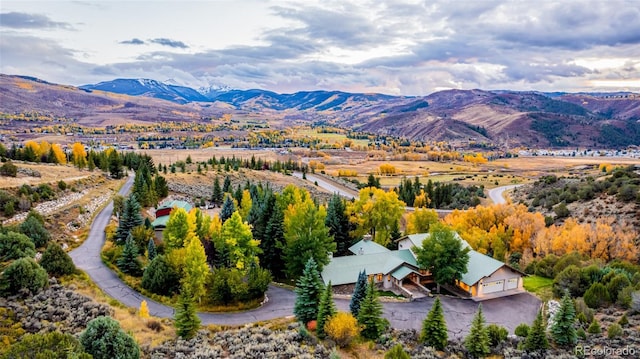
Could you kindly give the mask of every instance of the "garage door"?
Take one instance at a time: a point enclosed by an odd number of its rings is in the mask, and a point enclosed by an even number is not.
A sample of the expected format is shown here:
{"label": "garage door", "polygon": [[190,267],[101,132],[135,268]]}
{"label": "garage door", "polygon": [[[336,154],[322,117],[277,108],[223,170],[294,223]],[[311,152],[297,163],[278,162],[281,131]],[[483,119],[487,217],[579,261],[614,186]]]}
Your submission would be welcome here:
{"label": "garage door", "polygon": [[487,282],[482,284],[483,289],[482,292],[484,294],[494,293],[496,292],[503,291],[504,287],[504,280],[499,280],[497,281]]}
{"label": "garage door", "polygon": [[507,280],[506,287],[507,290],[512,289],[516,289],[518,286],[518,278],[512,278]]}

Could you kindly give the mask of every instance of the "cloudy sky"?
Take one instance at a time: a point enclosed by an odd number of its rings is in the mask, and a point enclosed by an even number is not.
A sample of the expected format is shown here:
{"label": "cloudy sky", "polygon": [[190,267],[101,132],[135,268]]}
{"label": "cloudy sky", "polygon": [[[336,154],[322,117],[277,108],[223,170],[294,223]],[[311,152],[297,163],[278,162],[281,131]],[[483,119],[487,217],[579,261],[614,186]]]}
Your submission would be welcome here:
{"label": "cloudy sky", "polygon": [[0,5],[0,73],[35,76],[51,82],[78,85],[122,78],[148,78],[195,87],[220,84],[242,89],[259,88],[282,92],[320,89],[410,95],[422,95],[448,88],[469,89],[473,88],[554,91],[640,91],[640,0],[560,1],[531,0],[521,1],[463,1],[373,0],[369,1],[321,0],[109,1],[2,1]]}

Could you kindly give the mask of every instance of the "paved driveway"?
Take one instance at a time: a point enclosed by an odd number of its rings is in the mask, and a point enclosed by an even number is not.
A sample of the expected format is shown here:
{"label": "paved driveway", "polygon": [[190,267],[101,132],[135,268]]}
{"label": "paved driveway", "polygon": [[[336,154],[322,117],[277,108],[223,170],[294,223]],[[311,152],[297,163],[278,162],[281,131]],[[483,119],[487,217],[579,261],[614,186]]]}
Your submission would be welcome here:
{"label": "paved driveway", "polygon": [[[146,299],[151,315],[170,318],[175,314],[173,308],[164,305],[142,295],[126,285],[101,261],[100,252],[105,240],[104,230],[109,221],[113,208],[113,203],[111,202],[94,218],[88,238],[81,246],[69,253],[78,268],[84,270],[99,287],[108,295],[116,299],[128,307],[139,308],[141,301]],[[295,292],[270,285],[267,294],[269,301],[259,308],[239,313],[198,313],[203,324],[238,325],[284,317],[293,315],[293,308],[295,301]],[[527,293],[489,300],[482,302],[484,313],[488,323],[496,323],[508,328],[511,334],[519,323],[531,324],[536,317],[541,302],[534,296]],[[384,303],[384,317],[388,319],[393,327],[399,329],[421,329],[422,322],[433,304],[434,298],[424,298],[408,303]],[[472,301],[442,296],[441,299],[451,338],[465,336],[479,304]],[[349,300],[336,299],[338,310],[349,311]],[[130,191],[134,177],[130,177],[119,193],[125,195]]]}

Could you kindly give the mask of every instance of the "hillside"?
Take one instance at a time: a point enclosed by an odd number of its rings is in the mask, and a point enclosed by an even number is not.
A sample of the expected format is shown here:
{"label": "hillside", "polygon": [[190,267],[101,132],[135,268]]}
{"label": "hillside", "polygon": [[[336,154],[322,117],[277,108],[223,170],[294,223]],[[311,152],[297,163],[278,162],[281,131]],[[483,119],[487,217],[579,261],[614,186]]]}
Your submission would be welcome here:
{"label": "hillside", "polygon": [[405,137],[413,140],[432,141],[454,141],[463,145],[476,143],[509,148],[521,146],[535,148],[562,147],[619,148],[640,144],[640,95],[628,93],[604,94],[581,94],[468,90],[447,90],[420,97],[408,97],[373,94],[348,93],[337,91],[306,91],[289,94],[283,94],[262,90],[235,90],[223,87],[195,89],[143,79],[119,79],[79,88],[53,84],[27,77],[0,75],[0,112],[8,114],[32,112],[73,119],[80,125],[99,126],[122,123],[181,121],[199,121],[226,113],[240,117],[260,118],[278,126],[296,123],[321,123],[373,133]]}

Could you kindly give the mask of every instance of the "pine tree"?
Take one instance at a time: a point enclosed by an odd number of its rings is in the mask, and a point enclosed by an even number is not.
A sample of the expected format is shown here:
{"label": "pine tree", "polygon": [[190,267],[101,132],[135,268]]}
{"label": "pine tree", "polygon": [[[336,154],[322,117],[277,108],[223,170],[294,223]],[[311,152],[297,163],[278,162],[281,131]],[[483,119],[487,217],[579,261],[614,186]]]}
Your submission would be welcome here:
{"label": "pine tree", "polygon": [[223,193],[232,193],[233,190],[230,178],[229,176],[225,176],[222,189]]}
{"label": "pine tree", "polygon": [[121,243],[126,240],[129,235],[131,230],[135,227],[141,225],[143,221],[140,211],[141,208],[139,203],[135,194],[133,194],[127,198],[124,203],[122,214],[119,221],[118,227],[116,231],[115,240]]}
{"label": "pine tree", "polygon": [[220,185],[219,179],[216,175],[214,182],[213,188],[212,201],[216,206],[220,206],[222,202],[223,195],[223,191]]}
{"label": "pine tree", "polygon": [[230,196],[226,196],[221,209],[220,214],[220,218],[223,223],[232,216],[232,215],[236,210],[234,202],[232,197]]}
{"label": "pine tree", "polygon": [[333,237],[336,244],[336,256],[343,256],[351,254],[348,249],[351,245],[352,239],[349,234],[350,228],[349,220],[346,214],[346,207],[343,199],[339,195],[334,194],[329,201],[327,209],[327,215],[325,220],[325,224],[329,229],[329,234]]}
{"label": "pine tree", "polygon": [[263,250],[259,257],[261,265],[265,268],[271,271],[272,275],[276,278],[280,278],[284,277],[284,271],[285,265],[283,261],[283,252],[282,248],[284,243],[284,214],[279,205],[275,204],[275,196],[270,209],[268,221],[266,227],[263,238],[260,243],[260,248]]}
{"label": "pine tree", "polygon": [[181,291],[175,312],[175,325],[177,334],[184,339],[190,339],[195,335],[200,326],[201,321],[197,315],[193,296],[192,296],[187,287],[183,287]]}
{"label": "pine tree", "polygon": [[363,326],[361,333],[363,337],[371,340],[375,340],[383,333],[386,328],[388,323],[382,316],[382,304],[379,302],[375,286],[373,279],[367,284],[366,290],[366,294],[361,303],[357,319],[359,324]]}
{"label": "pine tree", "polygon": [[323,339],[325,336],[324,326],[332,316],[336,314],[336,309],[335,305],[333,301],[332,292],[332,287],[331,282],[329,282],[323,292],[320,301],[318,310],[317,325],[317,334],[319,338]]}
{"label": "pine tree", "polygon": [[524,342],[524,349],[529,352],[542,350],[546,350],[549,346],[546,334],[545,326],[543,321],[542,312],[539,312],[531,327],[527,336]]}
{"label": "pine tree", "polygon": [[134,276],[139,276],[141,273],[141,264],[137,257],[139,252],[134,240],[130,234],[125,243],[124,249],[120,257],[118,258],[117,263],[118,268],[124,273]]}
{"label": "pine tree", "polygon": [[362,270],[359,274],[358,278],[356,282],[353,294],[351,299],[349,308],[353,316],[357,318],[360,310],[361,303],[364,298],[366,294],[367,282],[367,277],[366,270]]}
{"label": "pine tree", "polygon": [[432,307],[427,316],[423,322],[422,331],[420,340],[428,345],[433,347],[438,350],[442,350],[446,347],[448,338],[446,322],[444,316],[442,306],[439,298],[436,298]]}
{"label": "pine tree", "polygon": [[155,243],[153,238],[152,237],[149,241],[147,248],[148,252],[147,255],[149,262],[153,260],[157,255],[157,251]]}
{"label": "pine tree", "polygon": [[567,346],[574,345],[577,341],[577,334],[574,326],[576,319],[575,307],[571,298],[566,292],[561,301],[561,304],[559,309],[554,317],[554,321],[551,330],[551,335],[555,343],[561,346]]}
{"label": "pine tree", "polygon": [[317,266],[313,258],[309,258],[302,275],[298,280],[295,291],[296,293],[296,300],[294,306],[294,314],[299,321],[306,325],[309,321],[316,320],[318,315],[318,305],[320,300],[320,296],[323,286]]}
{"label": "pine tree", "polygon": [[46,250],[41,257],[39,264],[52,276],[59,276],[71,274],[75,272],[76,268],[70,256],[56,243],[49,243]]}
{"label": "pine tree", "polygon": [[471,325],[470,332],[464,342],[466,348],[471,356],[476,357],[483,357],[490,353],[490,340],[488,332],[485,326],[485,319],[482,310],[482,305],[480,304]]}
{"label": "pine tree", "polygon": [[[108,165],[111,178],[119,179],[124,176],[123,165],[123,161],[122,157],[118,155],[117,151],[114,150],[109,153],[108,161],[109,165]],[[89,166],[91,170],[93,160],[92,156],[90,156],[89,161]],[[95,165],[92,166],[95,167]]]}

